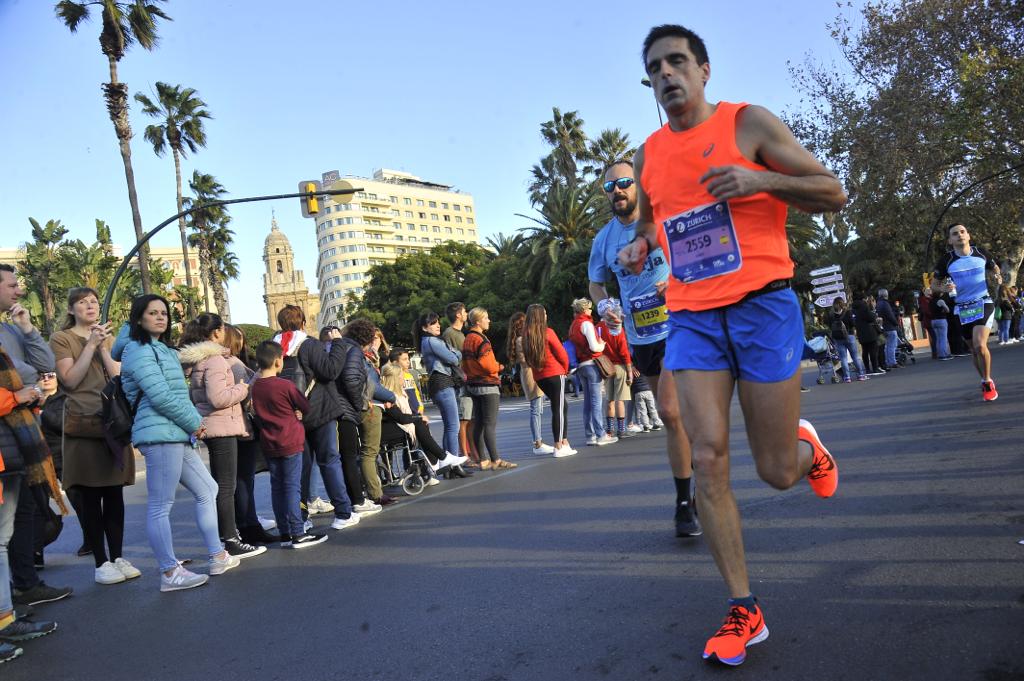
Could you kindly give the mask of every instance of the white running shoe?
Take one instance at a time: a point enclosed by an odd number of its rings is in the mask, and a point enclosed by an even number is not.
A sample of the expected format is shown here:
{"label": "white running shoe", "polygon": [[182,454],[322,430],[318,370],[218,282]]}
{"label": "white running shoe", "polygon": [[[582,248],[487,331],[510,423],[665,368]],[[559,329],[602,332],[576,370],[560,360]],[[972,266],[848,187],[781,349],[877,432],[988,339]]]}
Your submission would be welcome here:
{"label": "white running shoe", "polygon": [[533,454],[538,455],[553,454],[556,450],[556,448],[550,445],[546,444],[542,442],[540,446],[532,449]]}
{"label": "white running shoe", "polygon": [[439,484],[440,484],[440,482],[438,478],[434,477],[430,477],[425,484],[425,486],[435,486]]}
{"label": "white running shoe", "polygon": [[382,512],[382,507],[368,498],[366,498],[362,504],[356,505],[353,506],[353,511],[363,516],[367,516],[376,514]]}
{"label": "white running shoe", "polygon": [[335,518],[330,527],[334,530],[341,530],[357,525],[360,521],[360,514],[353,512],[350,517],[345,519],[341,518]]}
{"label": "white running shoe", "polygon": [[225,551],[223,559],[211,558],[209,562],[209,575],[214,576],[223,574],[229,570],[239,566],[241,562],[239,558],[231,555]]}
{"label": "white running shoe", "polygon": [[602,446],[618,442],[618,437],[613,436],[606,433],[600,437],[596,439],[595,444],[598,446]]}
{"label": "white running shoe", "polygon": [[329,514],[334,512],[334,507],[330,502],[326,501],[319,497],[317,497],[306,503],[307,511],[310,515]]}
{"label": "white running shoe", "polygon": [[645,431],[644,427],[634,423],[628,426],[627,431],[634,433],[640,433]]}
{"label": "white running shoe", "polygon": [[172,572],[170,576],[162,573],[160,591],[166,592],[189,589],[201,586],[207,583],[209,579],[209,575],[196,574],[178,565]]}
{"label": "white running shoe", "polygon": [[434,472],[447,467],[456,465],[460,465],[468,460],[468,456],[458,456],[446,451],[444,459],[440,459],[434,464],[430,464],[431,468]]}
{"label": "white running shoe", "polygon": [[598,439],[596,436],[592,436],[588,438],[586,442],[587,446],[594,446],[598,445]]}
{"label": "white running shoe", "polygon": [[562,447],[554,450],[553,454],[554,458],[562,458],[566,457],[571,456],[577,453],[576,451],[568,447]]}
{"label": "white running shoe", "polygon": [[131,579],[139,577],[143,573],[128,561],[121,556],[113,561],[114,566],[124,575],[126,579]]}
{"label": "white running shoe", "polygon": [[95,568],[95,579],[96,583],[104,585],[110,585],[120,583],[126,581],[126,577],[117,567],[113,562],[106,561],[99,567]]}

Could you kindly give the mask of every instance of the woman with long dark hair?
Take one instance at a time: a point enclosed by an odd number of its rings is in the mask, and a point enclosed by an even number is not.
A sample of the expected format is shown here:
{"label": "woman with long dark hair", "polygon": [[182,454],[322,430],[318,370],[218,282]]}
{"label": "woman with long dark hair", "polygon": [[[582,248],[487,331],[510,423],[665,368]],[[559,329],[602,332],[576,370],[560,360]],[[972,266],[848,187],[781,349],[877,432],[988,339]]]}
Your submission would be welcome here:
{"label": "woman with long dark hair", "polygon": [[217,484],[201,461],[197,449],[198,438],[205,435],[201,416],[189,398],[189,389],[177,354],[170,346],[170,308],[166,299],[153,293],[134,298],[128,322],[123,328],[112,350],[113,359],[121,361],[121,379],[125,395],[136,411],[132,429],[132,443],[139,448],[146,460],[147,504],[147,534],[161,571],[161,591],[173,591],[198,587],[208,582],[208,576],[193,573],[182,566],[175,556],[169,516],[179,482],[194,496],[197,508],[196,519],[210,556],[209,575],[219,575],[239,565],[239,559],[225,551],[219,535],[216,506]]}
{"label": "woman with long dark hair", "polygon": [[462,358],[461,352],[450,349],[440,337],[440,317],[432,311],[424,311],[414,323],[412,331],[415,347],[420,349],[423,366],[428,375],[427,389],[432,401],[439,406],[444,428],[442,443],[446,452],[455,453],[459,452],[459,416],[457,400],[456,376],[461,375],[460,363]]}
{"label": "woman with long dark hair", "polygon": [[526,313],[520,311],[513,314],[508,323],[506,350],[507,357],[516,362],[519,370],[519,379],[524,395],[529,401],[531,434],[533,443],[532,450],[534,454],[551,454],[555,451],[553,446],[543,443],[542,432],[542,423],[544,399],[544,393],[537,384],[532,369],[526,361],[523,351],[523,337],[525,330]]}
{"label": "woman with long dark hair", "polygon": [[203,441],[208,451],[211,474],[218,485],[216,504],[220,536],[228,552],[240,558],[247,558],[265,552],[265,547],[248,544],[239,537],[235,519],[235,495],[238,459],[238,437],[251,437],[251,426],[246,419],[241,404],[249,395],[248,375],[240,360],[232,356],[225,343],[226,331],[222,318],[215,313],[203,313],[186,324],[181,339],[179,358],[189,381],[189,396],[202,417]]}
{"label": "woman with long dark hair", "polygon": [[538,386],[550,400],[552,405],[552,427],[555,449],[552,456],[559,458],[570,456],[578,452],[569,445],[568,434],[568,406],[565,393],[566,379],[569,369],[568,355],[554,331],[547,326],[547,313],[542,305],[532,304],[527,309],[522,343],[524,358],[531,369]]}
{"label": "woman with long dark hair", "polygon": [[58,381],[66,399],[64,407],[62,444],[63,460],[62,483],[70,498],[74,498],[86,545],[91,548],[95,563],[95,581],[106,586],[141,576],[141,572],[122,556],[125,514],[123,487],[135,483],[134,453],[128,448],[115,458],[108,449],[99,415],[102,408],[102,391],[109,379],[120,374],[120,364],[113,359],[110,352],[114,340],[108,324],[100,324],[100,306],[98,293],[93,288],[79,287],[68,291],[67,315],[63,328],[51,336],[50,345],[54,352]]}

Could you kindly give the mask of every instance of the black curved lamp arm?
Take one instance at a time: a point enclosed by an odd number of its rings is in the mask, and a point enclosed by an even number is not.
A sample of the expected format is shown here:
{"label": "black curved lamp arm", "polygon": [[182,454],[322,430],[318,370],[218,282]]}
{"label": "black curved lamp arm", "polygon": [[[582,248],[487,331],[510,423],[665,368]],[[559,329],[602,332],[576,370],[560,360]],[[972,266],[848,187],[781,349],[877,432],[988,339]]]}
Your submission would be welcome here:
{"label": "black curved lamp arm", "polygon": [[[172,216],[147,233],[135,245],[124,258],[115,272],[106,292],[101,311],[101,321],[105,324],[108,320],[109,310],[117,283],[128,267],[130,262],[144,245],[156,234],[168,225],[175,222],[181,217],[196,211],[219,206],[242,203],[307,197],[311,194],[307,192],[294,193],[214,201],[195,206]],[[323,189],[314,193],[318,196],[328,196],[350,194],[363,191],[362,187],[353,189],[337,190]]]}

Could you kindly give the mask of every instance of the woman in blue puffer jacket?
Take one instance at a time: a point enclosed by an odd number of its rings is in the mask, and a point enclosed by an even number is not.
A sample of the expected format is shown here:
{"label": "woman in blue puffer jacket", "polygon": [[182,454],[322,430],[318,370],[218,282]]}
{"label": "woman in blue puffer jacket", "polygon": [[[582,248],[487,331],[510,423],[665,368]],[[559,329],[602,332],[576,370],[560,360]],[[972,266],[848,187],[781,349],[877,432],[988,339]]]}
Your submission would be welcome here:
{"label": "woman in blue puffer jacket", "polygon": [[132,443],[145,455],[148,498],[147,515],[147,535],[162,572],[161,591],[172,591],[196,587],[206,583],[208,576],[195,574],[181,566],[174,554],[169,516],[179,482],[194,495],[197,505],[197,521],[210,555],[210,575],[219,575],[239,564],[239,560],[225,551],[219,535],[215,503],[218,487],[199,457],[196,444],[201,433],[201,417],[192,403],[178,356],[168,345],[170,323],[168,302],[160,296],[150,294],[134,298],[128,322],[122,330],[112,350],[112,356],[121,362],[121,380],[126,397],[136,408],[132,431]]}

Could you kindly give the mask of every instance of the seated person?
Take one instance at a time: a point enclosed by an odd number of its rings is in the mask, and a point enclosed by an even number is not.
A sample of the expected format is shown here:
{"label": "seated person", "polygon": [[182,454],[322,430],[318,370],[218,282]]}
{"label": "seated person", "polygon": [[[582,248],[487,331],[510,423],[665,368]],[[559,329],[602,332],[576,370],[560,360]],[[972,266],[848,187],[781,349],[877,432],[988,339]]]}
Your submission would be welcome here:
{"label": "seated person", "polygon": [[381,385],[395,394],[396,401],[384,409],[381,428],[381,443],[404,442],[407,434],[413,444],[423,450],[434,472],[450,466],[459,466],[467,458],[444,451],[432,436],[428,426],[426,417],[420,414],[413,414],[403,387],[403,368],[391,362],[381,369]]}

